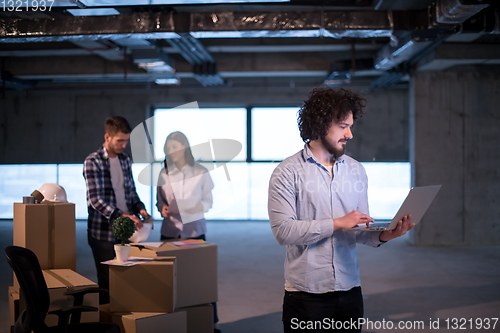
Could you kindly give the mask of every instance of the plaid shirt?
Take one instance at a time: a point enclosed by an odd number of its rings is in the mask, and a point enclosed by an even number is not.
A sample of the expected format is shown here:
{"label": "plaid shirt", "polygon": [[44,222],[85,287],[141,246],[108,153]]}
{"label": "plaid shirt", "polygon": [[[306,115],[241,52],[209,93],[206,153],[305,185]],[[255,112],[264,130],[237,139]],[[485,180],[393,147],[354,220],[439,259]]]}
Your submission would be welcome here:
{"label": "plaid shirt", "polygon": [[[91,236],[99,240],[106,241],[115,242],[116,240],[112,232],[112,221],[124,213],[116,207],[116,199],[111,180],[110,166],[108,154],[103,144],[96,152],[89,155],[85,160],[83,173],[86,183],[88,211],[89,215],[88,220],[88,230]],[[145,205],[140,200],[137,194],[131,171],[131,160],[129,156],[124,153],[118,155],[124,175],[125,198],[128,209],[131,214],[137,214],[141,209],[145,209]]]}

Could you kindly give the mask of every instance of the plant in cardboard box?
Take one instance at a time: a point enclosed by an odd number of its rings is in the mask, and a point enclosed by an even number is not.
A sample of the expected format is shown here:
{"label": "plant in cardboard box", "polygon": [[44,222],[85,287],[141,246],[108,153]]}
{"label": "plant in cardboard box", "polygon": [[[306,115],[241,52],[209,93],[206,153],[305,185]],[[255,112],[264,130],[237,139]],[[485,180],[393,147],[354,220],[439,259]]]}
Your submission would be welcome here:
{"label": "plant in cardboard box", "polygon": [[126,245],[125,243],[134,233],[135,229],[135,225],[133,221],[129,217],[121,216],[113,220],[112,230],[114,235],[121,243],[114,246],[116,254],[118,261],[122,262],[127,261],[130,250],[130,245]]}

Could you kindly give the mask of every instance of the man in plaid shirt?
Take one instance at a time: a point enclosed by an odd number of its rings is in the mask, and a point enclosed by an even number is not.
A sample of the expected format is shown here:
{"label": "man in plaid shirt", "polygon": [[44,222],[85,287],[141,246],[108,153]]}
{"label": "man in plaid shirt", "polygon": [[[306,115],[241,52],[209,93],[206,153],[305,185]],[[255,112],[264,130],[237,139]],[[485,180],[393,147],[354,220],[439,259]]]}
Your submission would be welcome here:
{"label": "man in plaid shirt", "polygon": [[[88,211],[88,242],[92,250],[96,266],[99,287],[109,290],[109,267],[100,263],[115,258],[114,244],[118,243],[112,232],[112,223],[118,216],[125,216],[131,218],[135,223],[137,229],[142,228],[142,221],[134,214],[140,214],[144,220],[149,217],[144,205],[140,200],[137,194],[131,170],[131,158],[123,152],[130,138],[131,128],[126,119],[118,116],[105,120],[105,142],[97,151],[91,154],[85,159],[83,173],[86,183]],[[100,294],[100,304],[109,303],[109,294]]]}

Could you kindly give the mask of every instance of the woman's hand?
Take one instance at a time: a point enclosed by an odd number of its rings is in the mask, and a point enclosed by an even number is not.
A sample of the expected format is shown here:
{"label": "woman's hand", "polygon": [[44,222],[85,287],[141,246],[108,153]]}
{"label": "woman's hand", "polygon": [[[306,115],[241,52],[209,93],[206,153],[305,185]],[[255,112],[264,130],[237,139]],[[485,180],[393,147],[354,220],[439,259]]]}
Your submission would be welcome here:
{"label": "woman's hand", "polygon": [[162,209],[161,213],[162,217],[167,218],[173,215],[174,214],[170,211],[168,206],[166,205],[162,207]]}

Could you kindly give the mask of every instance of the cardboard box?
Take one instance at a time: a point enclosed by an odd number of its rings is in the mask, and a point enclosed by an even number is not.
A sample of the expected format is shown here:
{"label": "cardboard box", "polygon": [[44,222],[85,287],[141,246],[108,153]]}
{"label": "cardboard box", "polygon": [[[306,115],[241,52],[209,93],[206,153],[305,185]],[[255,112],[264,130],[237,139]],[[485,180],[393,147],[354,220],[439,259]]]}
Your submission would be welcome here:
{"label": "cardboard box", "polygon": [[119,313],[113,313],[113,322],[120,326],[121,333],[187,333],[186,322],[186,312],[180,311],[181,312],[169,313],[149,313],[145,312]]}
{"label": "cardboard box", "polygon": [[112,313],[117,312],[157,312],[166,313],[173,312],[175,308],[176,296],[176,258],[165,258],[165,260],[158,260],[144,261],[138,264],[132,266],[110,265],[109,273],[110,289],[110,310]]}
{"label": "cardboard box", "polygon": [[178,309],[177,311],[185,311],[187,316],[187,333],[214,333],[214,323],[213,306],[210,304],[202,305]]}
{"label": "cardboard box", "polygon": [[19,293],[13,286],[9,286],[8,288],[9,298],[9,320],[10,326],[14,326],[15,322],[17,319],[19,315],[19,300],[20,298]]}
{"label": "cardboard box", "polygon": [[[14,203],[13,234],[13,245],[24,247],[29,249],[35,253],[42,269],[67,269],[76,270],[76,237],[75,214],[75,205],[72,203],[56,203],[49,202],[38,204],[30,204]],[[14,275],[14,286],[19,292],[19,285]]]}
{"label": "cardboard box", "polygon": [[218,298],[217,285],[217,246],[209,243],[196,243],[189,245],[190,241],[182,242],[177,241],[175,242],[167,242],[158,247],[158,243],[140,243],[145,246],[141,248],[133,246],[130,252],[131,256],[158,258],[164,256],[173,256],[177,258],[177,307],[180,308],[216,302]]}
{"label": "cardboard box", "polygon": [[[69,308],[73,306],[74,298],[69,295],[64,295],[65,291],[87,287],[98,287],[98,285],[92,281],[69,269],[55,269],[53,270],[43,270],[43,274],[49,291],[50,303],[49,311]],[[83,305],[99,308],[99,293],[90,293],[85,295]],[[99,311],[93,312],[82,312],[81,318],[81,322],[99,322]],[[57,326],[58,318],[56,315],[47,315],[45,322],[48,326]]]}
{"label": "cardboard box", "polygon": [[112,321],[112,314],[110,310],[110,304],[108,303],[104,304],[101,304],[99,307],[99,322],[104,323],[111,323]]}

